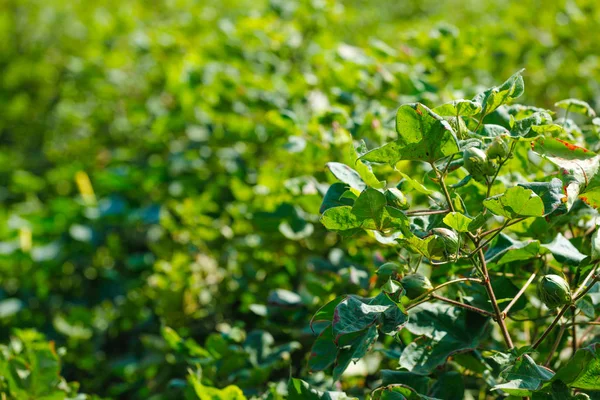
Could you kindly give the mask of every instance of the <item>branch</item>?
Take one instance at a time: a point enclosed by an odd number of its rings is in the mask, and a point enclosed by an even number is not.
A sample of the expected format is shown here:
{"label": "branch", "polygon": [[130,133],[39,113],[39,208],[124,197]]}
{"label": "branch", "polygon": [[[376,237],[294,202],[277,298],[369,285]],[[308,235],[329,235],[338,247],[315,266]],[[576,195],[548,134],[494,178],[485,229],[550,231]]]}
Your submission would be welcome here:
{"label": "branch", "polygon": [[425,302],[421,300],[427,301],[428,297],[438,290],[444,287],[454,283],[469,281],[472,282],[482,283],[481,279],[473,278],[459,278],[457,279],[451,280],[443,283],[431,289],[418,297],[414,299],[407,305],[406,310],[410,309],[423,302]]}
{"label": "branch", "polygon": [[535,278],[537,274],[538,273],[533,273],[521,289],[517,294],[505,308],[503,311],[503,315],[507,315],[510,310],[512,307],[524,293],[529,285],[530,285]]}
{"label": "branch", "polygon": [[476,254],[491,242],[502,230],[508,226],[509,220],[507,220],[492,236],[492,237],[487,240],[482,244],[477,247],[474,251],[469,254],[469,258],[475,255]]}
{"label": "branch", "polygon": [[503,315],[499,307],[490,281],[484,254],[483,255],[483,250],[479,249],[479,260],[480,258],[482,272],[484,273],[484,284],[489,298],[493,307],[496,316],[496,320],[499,325],[505,342],[509,350],[514,348],[514,346],[509,332],[506,325],[506,321],[504,320]]}
{"label": "branch", "polygon": [[405,215],[410,216],[420,216],[429,215],[444,214],[450,212],[450,210],[446,209],[444,210],[419,210],[407,211],[406,210]]}
{"label": "branch", "polygon": [[495,315],[489,312],[479,308],[463,303],[441,296],[434,294],[432,294],[432,298],[466,309],[483,315],[494,319]]}
{"label": "branch", "polygon": [[480,234],[480,237],[484,237],[488,235],[504,229],[505,228],[521,222],[530,217],[520,217],[522,218],[515,219],[513,220],[509,223],[504,226],[486,231]]}

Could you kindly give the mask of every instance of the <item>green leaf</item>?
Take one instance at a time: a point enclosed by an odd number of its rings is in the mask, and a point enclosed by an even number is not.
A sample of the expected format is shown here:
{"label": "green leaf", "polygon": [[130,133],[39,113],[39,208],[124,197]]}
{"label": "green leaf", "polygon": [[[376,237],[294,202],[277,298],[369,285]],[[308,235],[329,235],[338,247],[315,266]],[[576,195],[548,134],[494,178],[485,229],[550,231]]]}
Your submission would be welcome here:
{"label": "green leaf", "polygon": [[382,212],[387,203],[385,196],[382,192],[372,188],[366,188],[360,195],[352,208],[352,213],[356,215],[359,220],[371,219],[378,222],[382,216]]}
{"label": "green leaf", "polygon": [[532,130],[536,133],[537,127],[547,125],[552,122],[552,118],[548,111],[539,111],[525,118],[515,121],[514,125],[511,129],[511,136],[524,137],[528,137],[531,130]]}
{"label": "green leaf", "polygon": [[558,233],[554,240],[548,244],[542,244],[541,246],[549,250],[557,261],[561,263],[573,266],[578,266],[588,257],[583,254],[568,240],[560,233]]}
{"label": "green leaf", "polygon": [[335,362],[338,350],[335,343],[331,326],[329,326],[323,330],[314,343],[309,357],[308,364],[309,367],[312,372],[317,371],[321,371],[326,369]]}
{"label": "green leaf", "polygon": [[531,240],[519,241],[512,238],[503,233],[500,233],[493,247],[490,248],[485,254],[486,261],[490,263],[502,264],[514,261],[525,260],[537,257],[540,252],[541,246],[539,241],[535,240]]}
{"label": "green leaf", "polygon": [[542,199],[536,194],[532,190],[524,188],[520,186],[516,186],[507,190],[505,193],[489,198],[483,201],[484,206],[489,209],[492,213],[511,219],[519,217],[528,216],[538,217],[544,215],[544,205]]}
{"label": "green leaf", "polygon": [[600,343],[595,343],[587,347],[579,349],[569,361],[557,371],[552,380],[553,381],[563,381],[568,387],[585,390],[600,390],[600,359]]}
{"label": "green leaf", "polygon": [[335,162],[328,162],[327,166],[336,178],[342,182],[359,191],[365,190],[366,185],[363,181],[358,172],[346,165],[341,163]]}
{"label": "green leaf", "polygon": [[458,142],[454,131],[448,122],[420,103],[404,104],[398,110],[396,117],[396,129],[398,133],[398,139],[383,146],[372,150],[362,156],[361,159],[366,161],[393,164],[401,160],[410,160],[432,162],[459,152]]}
{"label": "green leaf", "polygon": [[338,353],[336,363],[333,372],[333,378],[336,382],[340,378],[351,362],[355,362],[364,357],[377,340],[378,337],[377,326],[370,326],[369,328],[361,333],[349,343],[345,343],[340,349]]}
{"label": "green leaf", "polygon": [[410,318],[405,328],[415,335],[421,335],[418,339],[407,346],[402,352],[399,363],[400,367],[405,368],[414,373],[421,374],[429,374],[437,367],[445,363],[447,358],[454,353],[466,351],[476,348],[483,336],[487,318],[470,313],[467,324],[467,312],[463,309],[443,303],[424,303],[411,310]]}
{"label": "green leaf", "polygon": [[348,297],[344,295],[343,296],[339,296],[322,307],[315,313],[310,322],[311,329],[312,329],[314,322],[332,322],[336,307],[344,300]]}
{"label": "green leaf", "polygon": [[400,384],[396,384],[378,388],[374,391],[373,391],[371,399],[374,400],[423,400],[430,399],[429,397],[423,396],[416,392],[415,390],[408,386]]}
{"label": "green leaf", "polygon": [[199,400],[246,400],[246,398],[239,387],[232,385],[228,386],[223,389],[220,389],[206,386],[202,384],[200,378],[194,375],[191,375],[187,378],[190,384]]}
{"label": "green leaf", "polygon": [[374,324],[380,315],[390,307],[390,305],[373,305],[367,304],[354,296],[348,296],[341,302],[338,305],[335,309],[332,325],[334,338],[337,340],[339,336],[364,330]]}
{"label": "green leaf", "polygon": [[[322,224],[329,230],[343,234],[354,233],[359,229],[375,230],[384,231],[393,229],[408,232],[409,223],[408,219],[403,212],[387,205],[380,209],[378,200],[374,203],[377,208],[370,208],[371,204],[368,200],[364,200],[357,208],[360,217],[353,212],[354,208],[349,206],[344,206],[331,208],[325,211],[321,217]],[[378,214],[374,211],[380,210]],[[366,198],[370,198],[369,194]],[[357,207],[355,202],[354,207]],[[375,219],[371,218],[373,215]]]}
{"label": "green leaf", "polygon": [[473,116],[479,114],[481,111],[481,105],[473,101],[461,99],[448,102],[440,106],[434,108],[432,111],[441,116],[447,116],[456,117],[457,115],[462,116]]}
{"label": "green leaf", "polygon": [[443,218],[443,222],[451,228],[459,232],[469,232],[469,224],[474,220],[460,213],[456,212],[451,212]]}
{"label": "green leaf", "polygon": [[456,371],[448,371],[440,375],[428,394],[432,397],[445,400],[464,399],[465,385],[462,375]]}
{"label": "green leaf", "polygon": [[525,354],[517,358],[517,361],[506,371],[502,373],[508,382],[497,385],[492,389],[497,390],[501,390],[511,395],[518,396],[529,396],[535,391],[541,388],[543,383],[550,380],[555,374],[547,368],[537,365],[533,359],[529,355]]}
{"label": "green leaf", "polygon": [[355,229],[359,229],[362,225],[362,221],[352,212],[352,206],[342,206],[328,209],[324,212],[321,218],[322,224],[329,230],[336,232],[341,232]]}
{"label": "green leaf", "polygon": [[595,117],[596,114],[592,107],[586,102],[581,100],[570,98],[572,99],[567,99],[559,101],[560,102],[555,103],[555,106],[561,108],[580,114],[582,114],[588,117]]}
{"label": "green leaf", "polygon": [[561,169],[561,178],[563,182],[563,190],[567,199],[566,203],[567,209],[570,209],[576,200],[580,199],[589,205],[594,208],[600,207],[600,156],[584,148],[559,139],[547,138],[538,138],[532,142],[532,149],[539,154],[545,157]]}
{"label": "green leaf", "polygon": [[349,190],[350,186],[344,183],[336,182],[330,186],[325,195],[322,203],[320,207],[319,213],[323,214],[327,210],[334,207],[345,206],[353,206],[353,200],[342,196]]}
{"label": "green leaf", "polygon": [[539,182],[521,183],[518,185],[531,190],[541,198],[544,205],[544,216],[551,214],[557,211],[557,214],[562,214],[566,212],[566,197],[563,192],[562,183],[559,178],[554,178],[549,182]]}
{"label": "green leaf", "polygon": [[423,184],[416,180],[412,178],[408,175],[400,171],[397,172],[402,176],[403,180],[400,183],[402,190],[407,192],[411,190],[414,190],[421,194],[428,195],[434,193],[434,191],[426,188]]}
{"label": "green leaf", "polygon": [[288,395],[287,400],[354,400],[357,398],[349,397],[344,393],[340,392],[320,391],[311,387],[307,382],[299,379],[291,378],[288,384]]}
{"label": "green leaf", "polygon": [[480,93],[473,98],[473,102],[481,105],[483,115],[488,115],[500,106],[522,95],[524,91],[524,83],[521,74],[523,70],[520,70],[514,74],[501,85],[486,90]]}
{"label": "green leaf", "polygon": [[591,240],[591,257],[590,262],[592,262],[596,261],[600,259],[600,230],[598,226],[597,225],[596,229],[592,235]]}
{"label": "green leaf", "polygon": [[411,388],[420,393],[427,393],[428,391],[430,379],[429,377],[413,373],[408,371],[404,371],[388,370],[381,370],[382,385],[385,386],[396,384],[400,384],[411,387]]}
{"label": "green leaf", "polygon": [[[339,134],[345,143],[344,150],[344,158],[341,160],[354,167],[355,171],[366,185],[377,189],[381,189],[385,187],[385,181],[379,181],[372,171],[370,167],[358,159],[359,155],[356,148],[355,149],[352,135],[347,130],[340,130]],[[363,141],[360,145],[364,145]]]}

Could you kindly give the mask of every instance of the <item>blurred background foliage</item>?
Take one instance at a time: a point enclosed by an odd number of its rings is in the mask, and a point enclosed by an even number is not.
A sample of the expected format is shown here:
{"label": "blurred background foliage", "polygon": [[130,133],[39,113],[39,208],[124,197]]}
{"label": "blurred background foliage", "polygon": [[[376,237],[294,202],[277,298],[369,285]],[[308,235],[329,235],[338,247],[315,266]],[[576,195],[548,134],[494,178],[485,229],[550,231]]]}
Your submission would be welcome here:
{"label": "blurred background foliage", "polygon": [[[373,286],[373,269],[394,252],[373,247],[373,238],[362,236],[342,241],[318,223],[321,197],[334,178],[324,170],[328,160],[353,163],[352,138],[365,139],[371,148],[393,137],[393,117],[398,104],[417,100],[429,105],[473,94],[525,67],[526,101],[546,108],[570,96],[600,106],[600,4],[592,0],[449,1],[217,0],[126,1],[0,0],[0,338],[4,346],[0,352],[0,390],[11,398],[74,398],[78,390],[105,398],[150,399],[200,398],[212,387],[238,386],[215,391],[214,398],[234,398],[243,391],[247,397],[279,399],[289,376],[306,376],[306,358],[314,338],[307,325],[314,310],[339,293],[367,294]],[[348,381],[359,393],[369,368]],[[37,368],[30,358],[47,359]]]}

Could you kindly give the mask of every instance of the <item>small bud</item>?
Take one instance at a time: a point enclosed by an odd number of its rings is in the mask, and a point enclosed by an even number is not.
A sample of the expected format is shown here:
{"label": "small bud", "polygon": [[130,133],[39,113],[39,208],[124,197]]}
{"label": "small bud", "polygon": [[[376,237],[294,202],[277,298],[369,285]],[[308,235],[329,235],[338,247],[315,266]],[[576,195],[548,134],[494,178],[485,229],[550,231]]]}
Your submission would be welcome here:
{"label": "small bud", "polygon": [[385,191],[385,195],[388,205],[395,208],[402,210],[406,210],[410,207],[407,200],[405,196],[401,191],[396,188],[391,188]]}
{"label": "small bud", "polygon": [[420,274],[416,273],[405,276],[400,282],[402,286],[406,291],[406,295],[409,299],[413,299],[418,297],[425,293],[433,288],[428,278]]}
{"label": "small bud", "polygon": [[570,303],[572,298],[570,289],[568,283],[561,277],[557,275],[551,274],[542,277],[539,282],[537,288],[538,296],[543,303],[550,309],[554,309],[558,307],[563,306]]}

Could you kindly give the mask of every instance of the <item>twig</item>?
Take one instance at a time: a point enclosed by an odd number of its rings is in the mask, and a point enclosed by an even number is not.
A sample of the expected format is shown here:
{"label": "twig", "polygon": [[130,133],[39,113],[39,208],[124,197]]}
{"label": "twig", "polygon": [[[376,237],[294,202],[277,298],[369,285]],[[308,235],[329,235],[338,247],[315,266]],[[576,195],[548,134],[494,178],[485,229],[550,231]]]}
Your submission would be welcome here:
{"label": "twig", "polygon": [[466,309],[483,315],[488,317],[495,318],[494,314],[479,308],[463,303],[441,296],[434,294],[432,294],[432,298]]}
{"label": "twig", "polygon": [[507,315],[510,310],[512,307],[524,293],[529,285],[530,285],[535,278],[537,274],[538,273],[533,273],[521,289],[505,308],[503,311],[503,315]]}
{"label": "twig", "polygon": [[507,220],[503,225],[503,226],[498,229],[493,235],[492,237],[491,237],[482,244],[478,246],[475,250],[469,254],[469,258],[473,256],[478,253],[479,250],[481,250],[491,242],[502,230],[508,226],[509,220]]}
{"label": "twig", "polygon": [[426,302],[429,296],[436,291],[444,287],[454,283],[469,281],[472,282],[482,283],[481,279],[473,278],[459,278],[457,279],[451,280],[443,283],[431,289],[425,293],[418,297],[412,300],[410,304],[408,304],[406,308],[407,310],[414,307],[419,304],[421,304],[424,298]]}
{"label": "twig", "polygon": [[544,363],[544,366],[548,367],[551,361],[553,356],[557,349],[559,345],[563,335],[566,329],[567,325],[563,324],[560,329],[558,333],[557,337],[547,358]]}
{"label": "twig", "polygon": [[429,215],[444,214],[450,212],[450,210],[446,209],[444,210],[419,210],[407,211],[406,210],[405,215],[410,216],[420,216]]}
{"label": "twig", "polygon": [[504,227],[495,228],[484,232],[480,234],[480,237],[484,237],[490,234],[494,233],[503,229],[506,227],[508,227],[523,221],[524,220],[528,218],[529,217],[524,217],[516,219],[513,220]]}
{"label": "twig", "polygon": [[489,298],[493,307],[496,316],[496,320],[499,325],[504,339],[507,346],[509,350],[514,348],[512,340],[501,311],[499,307],[490,281],[484,254],[480,248],[479,253],[479,257],[484,278],[484,284]]}

